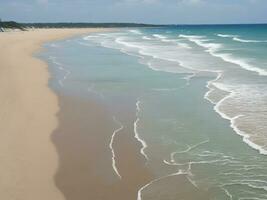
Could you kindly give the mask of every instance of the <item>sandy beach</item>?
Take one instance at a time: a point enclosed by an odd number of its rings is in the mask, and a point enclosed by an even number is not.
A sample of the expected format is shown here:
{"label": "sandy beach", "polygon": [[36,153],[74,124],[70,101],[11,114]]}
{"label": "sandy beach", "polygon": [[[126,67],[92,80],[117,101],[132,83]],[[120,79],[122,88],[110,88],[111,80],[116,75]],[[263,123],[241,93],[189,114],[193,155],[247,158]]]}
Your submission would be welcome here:
{"label": "sandy beach", "polygon": [[[172,52],[170,57],[188,60],[181,55],[181,48],[174,48],[173,43],[161,38],[173,38],[180,34],[180,30],[167,29],[164,36],[157,34],[163,30],[144,29],[37,29],[28,31],[0,33],[0,191],[0,199],[9,200],[144,200],[166,199],[203,200],[219,198],[251,199],[239,192],[248,190],[244,177],[249,176],[254,178],[246,180],[252,187],[247,191],[260,199],[265,199],[266,193],[258,183],[265,183],[266,158],[245,144],[235,132],[234,126],[219,116],[215,109],[205,98],[215,90],[208,87],[210,82],[220,80],[214,76],[192,73],[181,73],[179,67],[164,57],[158,59],[162,52]],[[246,71],[209,55],[205,50],[182,47],[185,54],[194,57],[200,63],[208,58],[235,73],[225,73],[232,76],[238,74],[249,76]],[[254,80],[261,84],[263,80],[258,77]],[[220,98],[224,98],[225,92],[216,101],[223,102]],[[145,48],[150,56],[144,56]],[[192,42],[188,41],[189,47],[193,46]],[[237,171],[238,177],[233,176]]]}
{"label": "sandy beach", "polygon": [[11,200],[17,199],[18,200],[48,200],[60,200],[65,198],[55,185],[54,180],[54,176],[58,167],[58,156],[55,148],[51,140],[51,135],[58,124],[56,114],[59,110],[59,105],[57,97],[48,87],[49,74],[45,63],[31,56],[33,53],[40,50],[42,43],[53,40],[61,39],[79,34],[100,31],[99,29],[44,29],[39,30],[20,32],[10,32],[0,33],[0,111],[0,189],[0,199]]}
{"label": "sandy beach", "polygon": [[[39,60],[35,55],[42,50],[43,43],[87,33],[107,31],[103,29],[41,29],[22,32],[6,32],[0,34],[0,58],[1,62],[0,85],[0,105],[1,109],[0,120],[0,199],[11,200],[64,200],[86,200],[91,199],[102,200],[107,199],[126,200],[134,200],[141,197],[141,192],[149,183],[158,182],[152,171],[146,166],[146,159],[140,152],[142,145],[135,137],[136,107],[135,100],[125,101],[118,119],[114,120],[114,118],[105,105],[92,99],[84,99],[52,90],[48,84],[54,80],[45,61]],[[194,187],[183,177],[178,177],[179,181],[182,185],[178,193],[184,192],[188,195],[186,188],[188,184],[196,197],[199,191],[194,191]],[[112,162],[112,152],[114,157]],[[194,199],[190,197],[186,199]]]}
{"label": "sandy beach", "polygon": [[200,0],[99,0],[0,0],[0,200],[267,200],[267,4],[267,0],[222,1]]}
{"label": "sandy beach", "polygon": [[33,55],[40,51],[43,43],[92,32],[107,31],[103,29],[42,29],[26,32],[6,32],[0,34],[0,49],[1,71],[0,83],[1,87],[0,98],[1,113],[0,118],[0,143],[0,198],[8,200],[18,199],[23,200],[48,199],[52,200],[75,199],[136,199],[138,191],[142,186],[153,179],[151,174],[145,166],[145,160],[140,154],[141,144],[134,139],[135,106],[127,111],[127,123],[120,132],[120,138],[114,141],[114,150],[118,160],[116,164],[123,179],[119,178],[113,171],[111,159],[111,151],[109,146],[112,135],[118,128],[104,106],[95,102],[58,94],[49,87],[48,83],[51,77],[46,63]]}

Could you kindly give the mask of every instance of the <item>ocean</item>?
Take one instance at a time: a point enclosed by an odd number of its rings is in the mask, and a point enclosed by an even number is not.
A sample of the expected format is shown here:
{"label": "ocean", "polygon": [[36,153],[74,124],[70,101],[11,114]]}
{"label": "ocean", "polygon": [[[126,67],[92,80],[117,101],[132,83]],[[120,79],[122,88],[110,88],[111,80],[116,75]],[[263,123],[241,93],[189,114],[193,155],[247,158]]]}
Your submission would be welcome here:
{"label": "ocean", "polygon": [[[124,179],[116,163],[120,161],[113,148],[116,141],[120,140],[120,132],[125,126],[129,126],[134,133],[133,137],[140,145],[140,155],[145,161],[145,166],[153,175],[154,179],[149,181],[139,188],[136,194],[136,199],[140,200],[153,199],[180,199],[177,194],[178,186],[172,178],[176,176],[185,176],[192,186],[208,194],[208,199],[219,200],[262,200],[267,199],[267,56],[267,25],[204,25],[188,26],[184,25],[154,28],[120,29],[107,32],[96,33],[45,44],[45,49],[40,56],[48,62],[51,75],[49,86],[59,95],[71,96],[95,101],[104,106],[113,120],[115,129],[111,132],[109,147],[110,151],[110,167],[113,171],[113,179]],[[130,109],[132,116],[127,117]],[[130,117],[135,120],[129,122]]]}

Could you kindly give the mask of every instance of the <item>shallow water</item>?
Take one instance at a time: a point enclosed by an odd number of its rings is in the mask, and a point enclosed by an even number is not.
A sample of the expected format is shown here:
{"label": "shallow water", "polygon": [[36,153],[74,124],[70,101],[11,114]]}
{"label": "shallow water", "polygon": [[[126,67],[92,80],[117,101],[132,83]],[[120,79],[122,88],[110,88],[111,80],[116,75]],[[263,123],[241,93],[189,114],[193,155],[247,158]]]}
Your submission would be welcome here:
{"label": "shallow water", "polygon": [[[259,26],[187,26],[153,29],[123,30],[112,33],[100,33],[45,45],[48,50],[42,55],[50,64],[50,68],[53,77],[50,83],[51,87],[57,92],[95,100],[104,103],[116,119],[115,123],[122,125],[126,123],[121,114],[126,102],[136,109],[136,119],[133,125],[136,140],[141,143],[140,155],[146,159],[146,167],[154,174],[155,178],[152,182],[139,190],[139,199],[177,199],[174,192],[176,176],[184,176],[197,188],[208,193],[210,199],[238,199],[242,200],[267,199],[267,159],[266,155],[267,135],[266,121],[267,117],[267,60],[264,53],[267,49],[267,30],[265,25]],[[161,195],[156,194],[160,186],[162,190]]]}

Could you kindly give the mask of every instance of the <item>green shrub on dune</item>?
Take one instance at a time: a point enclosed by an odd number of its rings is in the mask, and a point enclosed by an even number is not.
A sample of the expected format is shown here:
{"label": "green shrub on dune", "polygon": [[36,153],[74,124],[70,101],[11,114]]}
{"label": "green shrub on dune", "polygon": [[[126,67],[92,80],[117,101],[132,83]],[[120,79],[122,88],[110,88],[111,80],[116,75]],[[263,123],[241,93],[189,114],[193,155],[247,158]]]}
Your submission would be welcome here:
{"label": "green shrub on dune", "polygon": [[1,21],[0,19],[0,32],[2,32],[6,29],[14,29],[25,30],[23,26],[20,24],[16,22],[12,21]]}

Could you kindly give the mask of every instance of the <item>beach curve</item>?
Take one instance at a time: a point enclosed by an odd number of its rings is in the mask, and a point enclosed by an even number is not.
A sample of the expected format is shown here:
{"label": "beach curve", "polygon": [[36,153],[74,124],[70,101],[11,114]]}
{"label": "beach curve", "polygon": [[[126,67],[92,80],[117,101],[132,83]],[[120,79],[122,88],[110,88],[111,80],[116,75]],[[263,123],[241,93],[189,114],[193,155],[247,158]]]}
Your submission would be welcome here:
{"label": "beach curve", "polygon": [[58,101],[56,96],[48,86],[49,75],[46,64],[33,56],[34,53],[41,50],[42,44],[49,41],[61,39],[79,34],[89,33],[95,31],[99,31],[99,29],[36,29],[36,30],[0,33],[0,54],[1,66],[0,81],[1,85],[0,100],[1,111],[0,116],[1,145],[0,150],[0,162],[2,163],[0,167],[0,174],[1,178],[0,185],[0,197],[7,200],[16,199],[24,200],[39,199],[52,199],[60,200],[64,198],[60,191],[55,186],[53,177],[57,169],[58,163],[58,157],[55,148],[50,139],[51,134],[58,124],[56,114],[59,110]]}

